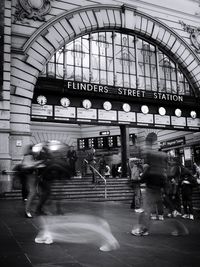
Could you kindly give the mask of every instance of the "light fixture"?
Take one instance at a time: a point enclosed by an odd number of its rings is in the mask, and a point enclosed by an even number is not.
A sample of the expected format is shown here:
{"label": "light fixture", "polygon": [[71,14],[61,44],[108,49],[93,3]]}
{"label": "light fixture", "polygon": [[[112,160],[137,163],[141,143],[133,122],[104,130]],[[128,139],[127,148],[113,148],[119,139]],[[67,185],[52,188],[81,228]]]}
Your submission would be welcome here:
{"label": "light fixture", "polygon": [[159,113],[162,117],[163,116],[166,114],[166,109],[164,107],[160,107],[159,109]]}
{"label": "light fixture", "polygon": [[175,114],[177,117],[181,117],[182,113],[183,112],[179,109],[177,109],[175,110]]}
{"label": "light fixture", "polygon": [[37,98],[37,101],[39,105],[44,106],[47,102],[47,98],[45,96],[41,95],[40,94]]}
{"label": "light fixture", "polygon": [[131,108],[131,107],[128,103],[124,103],[122,107],[125,112],[130,112]]}
{"label": "light fixture", "polygon": [[70,104],[70,100],[68,98],[64,97],[62,98],[61,98],[60,102],[63,107],[68,107]]}
{"label": "light fixture", "polygon": [[90,109],[92,105],[91,101],[87,99],[83,100],[82,104],[85,109]]}
{"label": "light fixture", "polygon": [[190,115],[194,120],[197,116],[197,115],[195,111],[191,111],[190,114]]}
{"label": "light fixture", "polygon": [[142,114],[143,113],[144,114],[148,114],[149,113],[149,109],[148,106],[144,105],[141,107]]}
{"label": "light fixture", "polygon": [[105,101],[103,104],[103,108],[108,111],[111,110],[112,106],[112,105],[109,101]]}

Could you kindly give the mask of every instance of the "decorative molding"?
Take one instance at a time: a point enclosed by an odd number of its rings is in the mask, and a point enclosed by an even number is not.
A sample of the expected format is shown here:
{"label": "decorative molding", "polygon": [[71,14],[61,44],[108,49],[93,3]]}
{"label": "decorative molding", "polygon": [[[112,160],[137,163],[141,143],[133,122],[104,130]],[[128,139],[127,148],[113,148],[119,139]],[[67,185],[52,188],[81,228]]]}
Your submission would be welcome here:
{"label": "decorative molding", "polygon": [[14,22],[19,21],[22,23],[23,23],[29,24],[30,23],[24,20],[26,19],[30,19],[42,21],[45,21],[45,15],[48,14],[51,9],[51,1],[53,0],[18,0],[18,3],[16,7],[16,11],[14,15]]}
{"label": "decorative molding", "polygon": [[187,24],[182,21],[179,21],[179,22],[182,26],[184,30],[185,31],[189,33],[190,33],[190,39],[191,43],[195,49],[197,53],[200,53],[200,29],[199,27],[195,27]]}

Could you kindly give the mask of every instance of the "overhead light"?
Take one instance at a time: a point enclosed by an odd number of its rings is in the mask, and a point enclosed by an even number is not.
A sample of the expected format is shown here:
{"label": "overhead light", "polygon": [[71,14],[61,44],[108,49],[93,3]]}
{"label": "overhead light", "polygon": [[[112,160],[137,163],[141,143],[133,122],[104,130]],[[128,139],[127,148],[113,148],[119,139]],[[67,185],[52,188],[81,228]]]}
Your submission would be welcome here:
{"label": "overhead light", "polygon": [[144,105],[141,107],[142,114],[143,113],[144,114],[148,114],[149,113],[149,109],[148,106]]}
{"label": "overhead light", "polygon": [[159,109],[159,113],[162,117],[163,116],[166,114],[166,109],[164,107],[160,107]]}
{"label": "overhead light", "polygon": [[191,111],[190,114],[190,115],[194,120],[197,116],[197,115],[195,111]]}
{"label": "overhead light", "polygon": [[182,113],[183,112],[179,109],[177,109],[175,110],[175,114],[177,117],[181,117]]}

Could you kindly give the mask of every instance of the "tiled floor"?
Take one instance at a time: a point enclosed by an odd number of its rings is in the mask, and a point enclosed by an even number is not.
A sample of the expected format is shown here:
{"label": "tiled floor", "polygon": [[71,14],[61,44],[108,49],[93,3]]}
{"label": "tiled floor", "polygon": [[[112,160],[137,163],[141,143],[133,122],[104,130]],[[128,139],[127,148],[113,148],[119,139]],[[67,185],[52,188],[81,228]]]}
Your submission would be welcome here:
{"label": "tiled floor", "polygon": [[[119,242],[120,246],[117,250],[106,252],[99,251],[98,239],[99,235],[94,232],[91,240],[91,234],[89,234],[87,242],[79,243],[78,234],[81,241],[83,232],[78,229],[75,243],[65,239],[72,235],[68,228],[63,229],[63,235],[65,242],[56,241],[50,245],[34,243],[34,240],[38,232],[39,223],[38,216],[31,219],[24,218],[24,205],[21,201],[7,200],[0,200],[0,267],[27,267],[31,266],[38,267],[152,267],[200,267],[200,219],[196,218],[193,222],[187,219],[167,219],[163,222],[158,221],[154,221],[152,225],[150,235],[143,237],[136,237],[130,234],[132,227],[137,224],[137,215],[130,209],[128,204],[112,202],[93,203],[87,202],[61,202],[60,205],[64,215],[58,215],[61,220],[68,220],[71,216],[83,214],[87,216],[91,215],[106,220],[110,226],[112,233]],[[189,235],[175,237],[170,234],[174,227],[175,223],[184,224],[189,231]],[[48,208],[55,214],[56,206],[53,202]],[[95,226],[97,230],[101,228],[97,222]]]}

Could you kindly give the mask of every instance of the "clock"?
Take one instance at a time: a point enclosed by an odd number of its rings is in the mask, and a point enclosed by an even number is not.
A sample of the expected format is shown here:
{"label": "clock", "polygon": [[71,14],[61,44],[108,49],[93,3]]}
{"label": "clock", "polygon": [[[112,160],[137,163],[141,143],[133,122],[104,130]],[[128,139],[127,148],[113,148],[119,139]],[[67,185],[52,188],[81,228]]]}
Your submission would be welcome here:
{"label": "clock", "polygon": [[166,109],[164,107],[160,107],[159,109],[159,113],[162,117],[163,116],[166,114]]}
{"label": "clock", "polygon": [[141,107],[142,114],[143,113],[144,114],[148,114],[149,110],[148,106],[144,105]]}
{"label": "clock", "polygon": [[47,98],[45,96],[41,95],[40,94],[37,98],[37,101],[39,105],[44,106],[47,102]]}
{"label": "clock", "polygon": [[130,112],[131,108],[129,104],[128,103],[124,103],[123,106],[122,106],[124,111],[126,112]]}
{"label": "clock", "polygon": [[63,107],[68,107],[70,104],[70,100],[68,98],[64,97],[62,98],[61,98],[60,102]]}
{"label": "clock", "polygon": [[103,104],[103,108],[108,111],[111,110],[112,106],[112,105],[109,101],[105,101]]}
{"label": "clock", "polygon": [[195,111],[191,111],[190,114],[190,115],[194,120],[197,116],[197,115]]}
{"label": "clock", "polygon": [[90,109],[92,105],[91,101],[87,99],[83,100],[82,104],[85,109]]}
{"label": "clock", "polygon": [[180,109],[176,109],[175,111],[175,115],[178,117],[181,117],[182,111]]}

